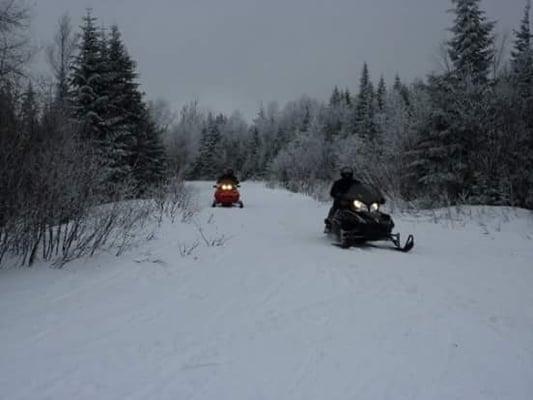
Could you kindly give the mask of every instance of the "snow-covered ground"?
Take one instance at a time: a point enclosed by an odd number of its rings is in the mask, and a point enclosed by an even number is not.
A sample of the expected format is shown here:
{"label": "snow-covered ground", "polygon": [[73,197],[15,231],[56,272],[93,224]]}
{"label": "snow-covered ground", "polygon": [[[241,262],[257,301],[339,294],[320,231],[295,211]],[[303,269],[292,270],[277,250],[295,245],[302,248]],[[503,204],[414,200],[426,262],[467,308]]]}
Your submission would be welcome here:
{"label": "snow-covered ground", "polygon": [[210,209],[211,184],[195,184],[201,210],[190,223],[166,224],[156,238],[118,259],[106,255],[69,264],[61,270],[44,267],[0,271],[0,400],[44,399],[257,400],[501,399],[528,400],[533,399],[533,218],[527,211],[492,208],[463,208],[459,214],[445,211],[395,218],[400,231],[415,234],[416,247],[409,255],[378,248],[340,250],[320,233],[327,206],[300,195],[265,188],[262,184],[245,183],[242,189],[246,209]]}

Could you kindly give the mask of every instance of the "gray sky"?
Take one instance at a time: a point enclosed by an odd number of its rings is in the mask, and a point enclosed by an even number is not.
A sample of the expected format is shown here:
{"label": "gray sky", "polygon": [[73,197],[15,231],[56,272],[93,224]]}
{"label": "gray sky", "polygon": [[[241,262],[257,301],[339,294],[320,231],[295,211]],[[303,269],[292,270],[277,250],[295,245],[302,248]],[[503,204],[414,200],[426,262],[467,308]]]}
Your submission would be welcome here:
{"label": "gray sky", "polygon": [[[374,81],[383,73],[389,83],[397,72],[406,80],[424,76],[427,72],[437,69],[438,46],[445,38],[452,16],[446,13],[452,3],[448,0],[29,0],[35,3],[33,29],[38,42],[44,45],[52,38],[58,17],[67,10],[77,25],[87,6],[92,8],[102,24],[118,23],[130,52],[138,63],[142,84],[149,98],[166,98],[177,108],[196,97],[202,105],[227,113],[239,108],[248,118],[254,115],[260,103],[275,100],[283,103],[304,94],[326,99],[335,84],[355,90],[363,62],[367,60]],[[522,17],[524,0],[485,0],[481,3],[491,19],[498,19],[498,32],[511,33]]]}

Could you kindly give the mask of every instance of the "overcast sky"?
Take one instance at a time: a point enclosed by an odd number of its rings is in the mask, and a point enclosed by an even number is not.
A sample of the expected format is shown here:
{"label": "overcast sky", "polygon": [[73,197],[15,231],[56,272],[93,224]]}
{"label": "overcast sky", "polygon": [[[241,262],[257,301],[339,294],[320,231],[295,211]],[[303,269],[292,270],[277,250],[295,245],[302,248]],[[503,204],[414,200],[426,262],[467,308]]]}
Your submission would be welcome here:
{"label": "overcast sky", "polygon": [[[239,108],[247,118],[254,115],[260,103],[275,100],[283,103],[304,94],[326,99],[335,85],[355,90],[363,61],[368,62],[373,79],[377,80],[382,73],[390,83],[397,72],[407,81],[437,69],[438,44],[445,39],[452,16],[446,13],[452,3],[448,0],[31,0],[35,4],[33,30],[38,41],[43,45],[53,37],[56,22],[61,13],[68,12],[77,26],[87,7],[91,7],[103,25],[118,23],[131,54],[138,63],[142,84],[149,98],[167,98],[176,108],[195,98],[217,111],[229,112]],[[524,0],[484,0],[482,4],[489,17],[499,21],[498,32],[509,33],[517,26],[522,15]]]}

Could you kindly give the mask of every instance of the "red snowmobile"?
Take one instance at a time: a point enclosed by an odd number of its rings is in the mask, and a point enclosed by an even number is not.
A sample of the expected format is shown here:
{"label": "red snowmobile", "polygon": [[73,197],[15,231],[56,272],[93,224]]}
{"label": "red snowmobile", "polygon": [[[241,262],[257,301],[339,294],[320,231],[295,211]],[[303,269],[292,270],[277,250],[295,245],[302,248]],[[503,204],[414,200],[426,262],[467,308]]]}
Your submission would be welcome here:
{"label": "red snowmobile", "polygon": [[216,189],[214,196],[214,200],[211,207],[216,207],[219,205],[223,207],[230,207],[237,206],[243,209],[244,205],[243,202],[240,200],[239,185],[232,181],[222,181],[215,185],[214,186]]}

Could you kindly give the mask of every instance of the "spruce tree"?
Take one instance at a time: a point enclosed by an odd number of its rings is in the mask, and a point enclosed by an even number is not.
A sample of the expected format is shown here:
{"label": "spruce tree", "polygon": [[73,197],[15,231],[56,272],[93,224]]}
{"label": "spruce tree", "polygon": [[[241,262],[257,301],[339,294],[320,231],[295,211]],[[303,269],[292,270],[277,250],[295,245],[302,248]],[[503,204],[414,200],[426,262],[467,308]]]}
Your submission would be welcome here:
{"label": "spruce tree", "polygon": [[355,129],[357,134],[364,140],[371,141],[375,139],[376,128],[374,119],[375,113],[375,109],[374,105],[375,99],[375,95],[373,85],[370,80],[370,76],[367,64],[365,62],[360,80],[360,85],[355,108]]}
{"label": "spruce tree", "polygon": [[350,93],[349,89],[346,89],[344,93],[344,100],[346,105],[348,106],[352,106],[353,102],[352,97]]}
{"label": "spruce tree", "polygon": [[342,96],[337,86],[335,86],[329,101],[329,105],[332,107],[338,106],[341,102],[342,100]]}
{"label": "spruce tree", "polygon": [[219,165],[220,155],[220,151],[221,133],[218,125],[223,118],[220,116],[215,117],[210,113],[208,116],[207,126],[203,129],[198,156],[197,156],[193,170],[193,177],[199,179],[214,179],[223,166]]}
{"label": "spruce tree", "polygon": [[387,92],[385,81],[383,76],[381,76],[378,86],[377,92],[376,95],[376,101],[379,112],[383,112],[384,111]]}
{"label": "spruce tree", "polygon": [[108,106],[106,112],[106,118],[113,142],[114,180],[119,182],[126,178],[129,174],[139,156],[135,154],[138,150],[136,135],[144,135],[143,129],[151,129],[146,110],[137,81],[136,63],[131,59],[125,46],[122,41],[119,28],[115,24],[111,29],[107,52],[108,64]]}
{"label": "spruce tree", "polygon": [[394,83],[393,88],[395,90],[398,92],[401,92],[403,85],[400,78],[399,74],[396,74]]}
{"label": "spruce tree", "polygon": [[494,56],[493,41],[494,43],[493,31],[495,23],[487,20],[484,12],[480,7],[480,0],[451,0],[454,7],[452,11],[455,15],[454,26],[450,29],[452,33],[452,38],[448,43],[448,53],[453,64],[455,76],[461,80],[469,80],[475,84],[487,82],[490,69]]}
{"label": "spruce tree", "polygon": [[134,138],[135,142],[133,149],[133,174],[137,187],[137,194],[142,195],[149,192],[152,188],[156,188],[165,178],[167,165],[165,155],[165,151],[161,137],[161,133],[157,128],[155,123],[145,107],[141,112],[139,123],[134,127]]}
{"label": "spruce tree", "polygon": [[102,51],[102,37],[96,26],[96,19],[88,9],[87,14],[83,19],[81,42],[79,52],[72,66],[71,81],[72,93],[72,105],[74,116],[81,124],[83,138],[104,147],[108,146],[108,131],[106,127],[105,115],[107,103],[107,89],[105,79],[107,68],[105,55]]}
{"label": "spruce tree", "polygon": [[532,38],[530,23],[531,0],[527,0],[522,21],[519,30],[514,32],[515,38],[511,61],[513,77],[519,88],[521,96],[526,99],[530,98],[532,96],[533,84],[533,52],[531,40]]}
{"label": "spruce tree", "polygon": [[527,0],[525,6],[524,13],[519,30],[514,32],[515,38],[511,61],[513,81],[517,88],[521,104],[522,116],[524,123],[524,129],[520,134],[519,141],[520,151],[516,158],[519,160],[519,166],[513,170],[520,175],[519,180],[523,183],[520,185],[524,198],[523,205],[533,209],[533,59],[532,38],[530,22],[531,4],[531,0]]}
{"label": "spruce tree", "polygon": [[[252,178],[259,177],[263,171],[260,171],[260,155],[261,141],[259,136],[259,132],[257,127],[253,127],[249,139],[247,146],[247,159],[245,163],[244,170],[245,178]],[[277,143],[276,139],[275,147],[279,147],[276,152],[281,148],[281,144]]]}

